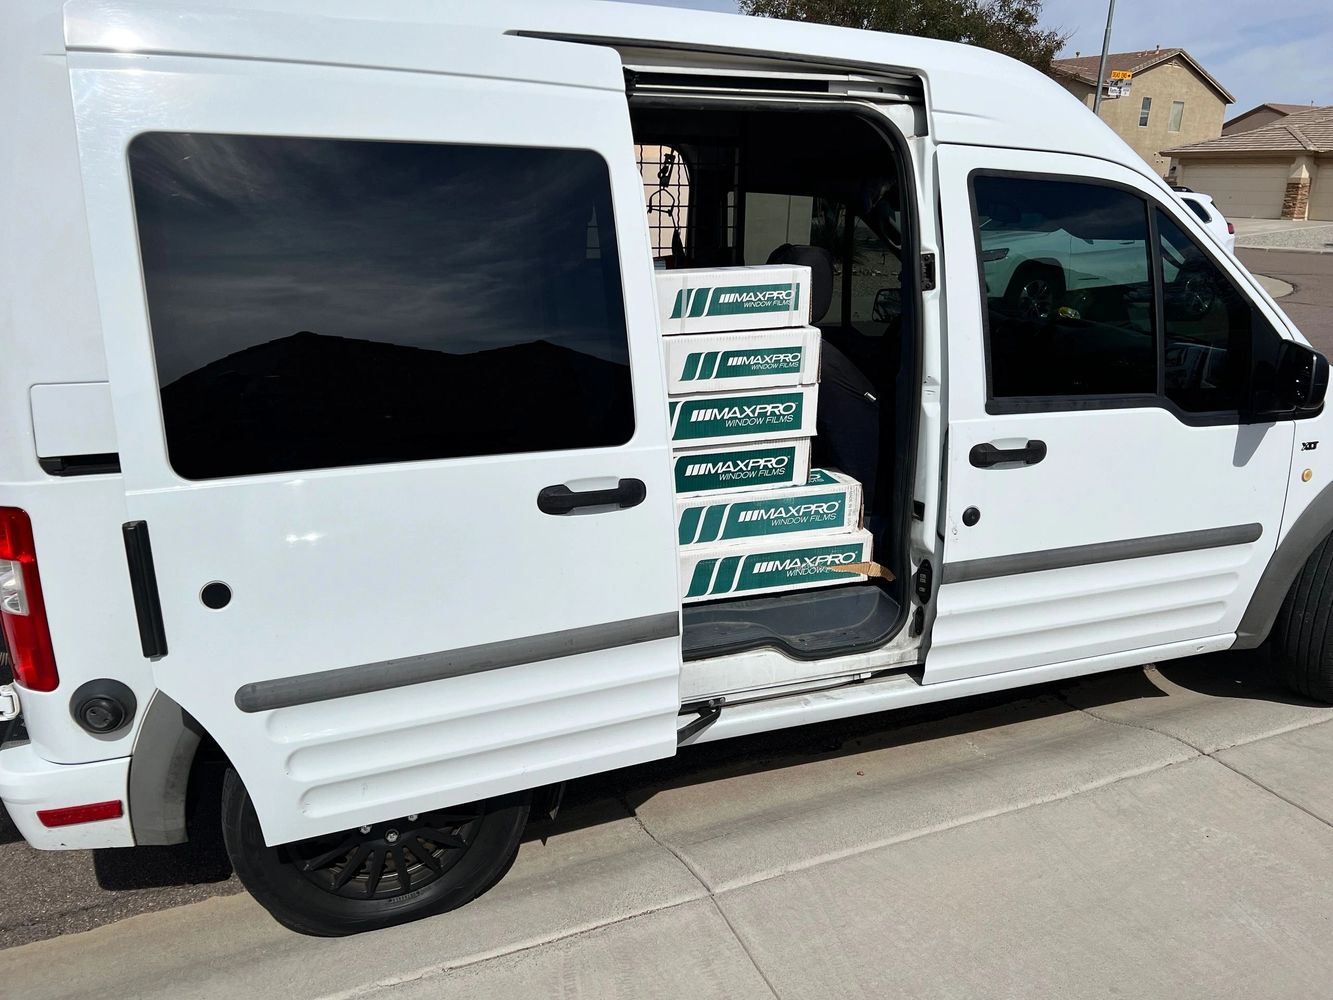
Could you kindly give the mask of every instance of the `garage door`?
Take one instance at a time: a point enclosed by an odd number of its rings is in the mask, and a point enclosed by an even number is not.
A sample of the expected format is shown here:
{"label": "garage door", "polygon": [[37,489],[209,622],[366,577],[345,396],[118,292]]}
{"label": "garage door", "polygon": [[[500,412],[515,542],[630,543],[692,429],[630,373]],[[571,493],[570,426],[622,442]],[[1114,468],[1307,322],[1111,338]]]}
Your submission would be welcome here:
{"label": "garage door", "polygon": [[1285,162],[1274,164],[1193,164],[1186,166],[1183,183],[1197,191],[1210,194],[1226,217],[1267,218],[1276,219],[1280,217],[1290,163]]}
{"label": "garage door", "polygon": [[1308,218],[1314,220],[1333,221],[1333,159],[1319,160],[1319,168],[1312,184]]}

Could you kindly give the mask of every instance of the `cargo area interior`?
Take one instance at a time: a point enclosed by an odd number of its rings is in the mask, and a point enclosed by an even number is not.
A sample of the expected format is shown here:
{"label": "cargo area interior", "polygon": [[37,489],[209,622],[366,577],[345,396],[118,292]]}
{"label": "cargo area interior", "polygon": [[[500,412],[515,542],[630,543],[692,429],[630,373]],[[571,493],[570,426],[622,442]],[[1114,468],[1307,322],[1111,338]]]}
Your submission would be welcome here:
{"label": "cargo area interior", "polygon": [[906,622],[908,576],[907,539],[911,509],[918,359],[917,274],[903,262],[916,260],[911,199],[905,198],[905,158],[890,127],[846,107],[754,108],[714,101],[667,101],[639,107],[631,100],[631,115],[645,190],[655,264],[660,269],[796,264],[811,266],[811,324],[819,330],[822,357],[816,435],[811,445],[812,467],[841,471],[863,484],[864,526],[873,536],[874,560],[893,572],[894,580],[875,578],[853,584],[684,605],[684,656],[692,661],[769,646],[797,659],[818,659],[870,650],[890,640]]}

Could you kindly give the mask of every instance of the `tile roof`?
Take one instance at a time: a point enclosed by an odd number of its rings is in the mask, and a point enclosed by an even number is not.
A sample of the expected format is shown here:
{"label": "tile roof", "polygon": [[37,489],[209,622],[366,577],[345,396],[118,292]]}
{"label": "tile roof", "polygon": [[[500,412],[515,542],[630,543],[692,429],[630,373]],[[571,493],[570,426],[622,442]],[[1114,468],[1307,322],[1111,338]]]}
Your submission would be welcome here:
{"label": "tile roof", "polygon": [[1235,115],[1224,123],[1223,128],[1227,128],[1255,113],[1266,110],[1273,110],[1282,115],[1288,115],[1310,109],[1311,105],[1307,104],[1290,104],[1270,102],[1266,102]]}
{"label": "tile roof", "polygon": [[[1234,103],[1235,97],[1182,48],[1175,47],[1108,54],[1107,71],[1122,70],[1139,73],[1177,56],[1182,58],[1222,95],[1226,103]],[[1098,55],[1053,60],[1051,64],[1052,72],[1073,77],[1091,86],[1096,86],[1100,59]]]}
{"label": "tile roof", "polygon": [[1301,110],[1260,128],[1218,137],[1200,142],[1163,150],[1162,155],[1174,155],[1180,153],[1248,153],[1282,152],[1333,153],[1333,105],[1320,107],[1301,106]]}

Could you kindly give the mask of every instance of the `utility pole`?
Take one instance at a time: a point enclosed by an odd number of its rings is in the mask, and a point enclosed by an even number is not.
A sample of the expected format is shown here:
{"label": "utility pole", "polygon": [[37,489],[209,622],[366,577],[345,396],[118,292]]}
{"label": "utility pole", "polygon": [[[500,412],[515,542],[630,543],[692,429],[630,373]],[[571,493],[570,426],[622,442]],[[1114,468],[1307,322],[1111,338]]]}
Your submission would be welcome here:
{"label": "utility pole", "polygon": [[1111,37],[1114,12],[1115,0],[1109,0],[1108,13],[1096,87],[1093,110],[1095,114],[1099,114],[1103,91],[1106,84],[1107,63]]}

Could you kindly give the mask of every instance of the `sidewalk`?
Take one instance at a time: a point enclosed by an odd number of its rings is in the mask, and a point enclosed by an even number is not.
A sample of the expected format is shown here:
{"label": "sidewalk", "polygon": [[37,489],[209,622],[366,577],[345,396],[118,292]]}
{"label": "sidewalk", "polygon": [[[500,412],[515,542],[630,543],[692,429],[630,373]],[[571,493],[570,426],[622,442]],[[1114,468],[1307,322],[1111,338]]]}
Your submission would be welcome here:
{"label": "sidewalk", "polygon": [[1234,225],[1237,241],[1237,248],[1291,250],[1321,252],[1333,252],[1333,222],[1235,218],[1228,220]]}
{"label": "sidewalk", "polygon": [[307,939],[278,928],[246,895],[218,898],[0,952],[0,984],[25,1000],[61,997],[373,997],[388,1000],[482,996],[704,997],[1226,997],[1306,998],[1326,994],[1333,965],[1333,710],[1292,701],[1270,687],[1252,659],[1216,656],[1084,680],[1008,705],[908,726],[888,715],[733,742],[712,756],[688,751],[676,760],[571,786],[571,803],[547,839],[526,842],[511,873],[494,891],[460,911],[396,929],[340,940]]}

